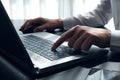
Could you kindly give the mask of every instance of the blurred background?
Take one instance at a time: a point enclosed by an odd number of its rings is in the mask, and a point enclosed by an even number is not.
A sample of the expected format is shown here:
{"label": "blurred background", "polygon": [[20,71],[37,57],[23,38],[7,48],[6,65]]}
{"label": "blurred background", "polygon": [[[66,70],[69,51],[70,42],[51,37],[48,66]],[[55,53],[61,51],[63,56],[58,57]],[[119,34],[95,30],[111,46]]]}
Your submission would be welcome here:
{"label": "blurred background", "polygon": [[43,17],[55,19],[56,18],[64,18],[72,16],[79,14],[82,14],[89,11],[93,10],[97,5],[98,3],[99,5],[100,0],[2,0],[3,3],[11,19],[29,19],[39,17]]}
{"label": "blurred background", "polygon": [[[12,21],[20,20],[24,20],[22,21],[29,19],[37,18],[38,17],[42,17],[46,18],[55,19],[59,18],[63,19],[67,17],[77,16],[79,14],[83,14],[90,11],[94,10],[96,7],[96,6],[100,4],[100,0],[1,0],[4,6],[5,7],[8,14]],[[112,18],[106,26],[105,24],[105,27],[111,30],[115,30],[114,29],[113,25],[114,26],[113,20]],[[19,21],[20,25],[21,25],[25,22],[21,22]],[[14,23],[16,27],[17,22],[14,22]]]}

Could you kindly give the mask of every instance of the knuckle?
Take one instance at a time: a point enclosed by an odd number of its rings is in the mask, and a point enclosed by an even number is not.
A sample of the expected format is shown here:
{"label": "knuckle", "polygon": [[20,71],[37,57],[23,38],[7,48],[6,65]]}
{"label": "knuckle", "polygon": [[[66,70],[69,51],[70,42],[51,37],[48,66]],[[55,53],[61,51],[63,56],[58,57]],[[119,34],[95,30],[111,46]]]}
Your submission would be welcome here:
{"label": "knuckle", "polygon": [[32,20],[33,19],[29,19],[28,21],[27,19],[27,22],[31,22]]}
{"label": "knuckle", "polygon": [[27,24],[31,24],[32,22],[32,20],[27,20]]}
{"label": "knuckle", "polygon": [[85,34],[89,36],[90,37],[95,37],[94,33],[92,33],[89,31],[85,31]]}
{"label": "knuckle", "polygon": [[40,17],[37,19],[41,20],[44,18]]}
{"label": "knuckle", "polygon": [[65,36],[66,32],[62,34],[61,37]]}
{"label": "knuckle", "polygon": [[83,33],[88,31],[84,28],[80,27],[80,25],[76,25],[78,26],[75,26],[75,31],[78,31]]}
{"label": "knuckle", "polygon": [[95,37],[97,36],[91,33],[89,33],[89,37],[93,39],[97,38]]}
{"label": "knuckle", "polygon": [[76,29],[78,30],[80,27],[79,25],[76,25],[75,28]]}

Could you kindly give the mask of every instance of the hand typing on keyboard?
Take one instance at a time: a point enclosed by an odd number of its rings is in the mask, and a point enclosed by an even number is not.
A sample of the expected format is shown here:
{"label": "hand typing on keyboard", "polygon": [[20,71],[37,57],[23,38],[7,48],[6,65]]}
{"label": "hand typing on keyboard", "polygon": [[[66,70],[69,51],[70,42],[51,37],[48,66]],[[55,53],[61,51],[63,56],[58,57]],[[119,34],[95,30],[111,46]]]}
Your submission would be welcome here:
{"label": "hand typing on keyboard", "polygon": [[51,51],[51,47],[53,43],[52,42],[45,39],[43,39],[39,37],[31,35],[27,35],[29,36],[22,36],[21,39],[25,47],[29,50],[35,53],[37,53],[37,54],[42,56],[50,60],[54,60],[65,57],[72,55],[76,54],[75,53],[74,50],[70,48],[65,46],[61,46],[55,50],[53,51]]}
{"label": "hand typing on keyboard", "polygon": [[75,26],[67,31],[61,35],[61,36],[54,44],[51,49],[54,50],[59,46],[65,41],[68,40],[68,45],[70,48],[74,48],[76,50],[83,50],[88,51],[93,44],[99,47],[104,48],[109,47],[110,45],[110,31],[105,29],[98,28],[94,28],[86,26],[82,26],[79,25]]}
{"label": "hand typing on keyboard", "polygon": [[[82,26],[78,25],[76,26],[71,26],[72,28],[65,32],[54,44],[51,49],[54,50],[59,46],[65,41],[68,40],[68,45],[70,48],[74,48],[76,50],[85,50],[85,51],[89,50],[92,45],[95,45],[101,48],[111,47],[110,46],[110,40],[111,34],[110,30],[99,28],[95,28],[87,26]],[[63,29],[63,24],[62,20],[58,19],[49,19],[43,18],[39,17],[41,18],[30,19],[32,20],[27,20],[20,29],[22,31],[23,31],[29,28],[30,25],[38,23],[39,23],[43,24],[37,27],[32,31],[36,32],[46,30],[53,30],[57,28]]]}
{"label": "hand typing on keyboard", "polygon": [[[53,29],[60,28],[58,29],[63,29],[63,25],[61,20],[59,19],[50,19],[39,17],[41,18],[37,18],[28,20],[21,26],[20,31],[22,31],[24,33],[37,32],[47,30],[49,32],[51,32],[55,30]],[[36,25],[37,23],[37,27]],[[32,24],[32,28],[31,26]]]}

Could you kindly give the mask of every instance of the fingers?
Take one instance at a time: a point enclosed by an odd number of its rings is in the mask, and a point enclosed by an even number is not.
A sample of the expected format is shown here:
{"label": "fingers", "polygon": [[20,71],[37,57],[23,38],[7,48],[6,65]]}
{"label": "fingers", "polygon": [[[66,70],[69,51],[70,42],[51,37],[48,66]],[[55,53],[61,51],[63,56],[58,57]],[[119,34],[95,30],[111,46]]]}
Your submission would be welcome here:
{"label": "fingers", "polygon": [[35,18],[37,19],[32,19],[28,20],[24,23],[20,29],[22,31],[26,30],[30,25],[37,23],[45,23],[47,21],[43,18]]}
{"label": "fingers", "polygon": [[76,41],[74,42],[73,47],[75,50],[81,50],[81,46],[84,41],[87,37],[86,33],[82,33]]}
{"label": "fingers", "polygon": [[54,43],[51,49],[52,50],[54,50],[59,46],[65,41],[69,39],[73,34],[74,32],[74,28],[71,28],[71,29],[62,34],[60,38]]}
{"label": "fingers", "polygon": [[75,43],[78,38],[85,32],[80,29],[79,30],[77,29],[72,37],[69,39],[68,46],[72,48],[74,43]]}
{"label": "fingers", "polygon": [[93,37],[89,37],[85,39],[81,46],[81,50],[83,50],[88,51],[92,45],[94,40],[94,38]]}
{"label": "fingers", "polygon": [[[76,50],[86,49],[86,50],[90,48],[88,46],[89,46],[89,42],[91,42],[91,40],[88,40],[92,38],[88,38],[90,35],[87,32],[86,30],[83,30],[88,28],[85,28],[83,29],[83,28],[81,28],[80,26],[76,26],[75,30],[74,35],[69,39],[68,44],[69,47],[74,48]],[[83,44],[86,44],[86,45],[83,45]],[[89,41],[87,42],[87,40]],[[84,48],[83,47],[84,46]],[[88,45],[87,44],[88,44]]]}
{"label": "fingers", "polygon": [[[68,46],[75,49],[76,50],[85,50],[85,51],[89,50],[89,49],[93,44],[99,47],[106,47],[106,44],[108,47],[109,42],[109,32],[105,32],[107,31],[103,29],[91,28],[85,27],[85,28],[83,27],[77,26],[69,30],[60,37],[54,44],[52,48],[52,50],[54,50],[59,46],[66,40],[68,40]],[[107,34],[108,36],[104,36]]]}
{"label": "fingers", "polygon": [[45,24],[40,26],[39,26],[32,31],[37,32],[38,32],[43,30],[52,28],[50,24],[48,23]]}
{"label": "fingers", "polygon": [[26,27],[27,29],[29,25],[31,25],[32,20],[29,20],[25,22],[20,29],[22,31],[26,29]]}
{"label": "fingers", "polygon": [[74,48],[76,50],[83,50],[88,51],[89,49],[92,45],[95,39],[93,39],[95,38],[91,36],[88,34],[84,33],[73,43],[73,47],[71,48]]}
{"label": "fingers", "polygon": [[53,45],[51,49],[54,50],[59,46],[65,41],[68,40],[68,46],[75,49],[76,50],[88,50],[91,46],[93,43],[95,39],[94,38],[91,34],[88,33],[84,30],[73,28],[69,30],[62,35]]}

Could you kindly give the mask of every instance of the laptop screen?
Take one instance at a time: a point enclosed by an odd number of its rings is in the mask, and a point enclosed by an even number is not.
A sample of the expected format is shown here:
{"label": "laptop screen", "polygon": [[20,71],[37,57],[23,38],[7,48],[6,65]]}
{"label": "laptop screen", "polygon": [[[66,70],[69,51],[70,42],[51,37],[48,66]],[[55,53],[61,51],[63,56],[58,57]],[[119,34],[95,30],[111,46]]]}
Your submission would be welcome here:
{"label": "laptop screen", "polygon": [[6,53],[2,54],[4,55],[8,57],[9,57],[9,59],[16,61],[16,64],[20,64],[24,65],[21,63],[25,63],[27,67],[28,66],[33,66],[33,65],[27,53],[27,52],[24,47],[16,31],[15,30],[15,29],[6,12],[4,6],[3,7],[1,0],[0,2],[0,38],[1,36],[0,41],[0,50],[3,50],[8,53]]}

